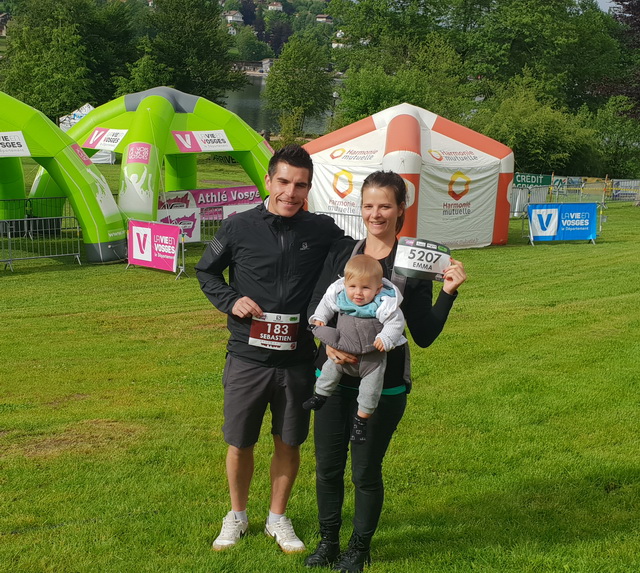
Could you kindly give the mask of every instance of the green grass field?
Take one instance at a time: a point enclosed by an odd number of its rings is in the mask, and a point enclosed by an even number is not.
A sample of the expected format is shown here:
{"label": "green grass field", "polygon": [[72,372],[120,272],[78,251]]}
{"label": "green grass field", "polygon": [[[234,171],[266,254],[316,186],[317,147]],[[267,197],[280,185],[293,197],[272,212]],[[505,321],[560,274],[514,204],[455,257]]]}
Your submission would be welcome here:
{"label": "green grass field", "polygon": [[[521,238],[520,221],[512,221],[510,245],[457,252],[469,275],[442,336],[429,350],[414,349],[414,390],[385,464],[387,500],[372,552],[371,572],[630,572],[640,570],[639,336],[640,332],[640,208],[612,203],[598,243],[549,243],[530,246]],[[0,572],[291,572],[304,570],[301,556],[283,555],[261,531],[268,507],[268,462],[271,438],[265,433],[256,449],[256,473],[250,500],[250,535],[232,550],[219,554],[209,549],[229,506],[224,471],[225,446],[221,434],[222,391],[221,380],[226,334],[224,319],[201,294],[193,270],[203,246],[187,247],[187,278],[175,281],[173,275],[122,264],[80,266],[67,259],[16,262],[14,272],[0,271]],[[302,467],[288,511],[300,536],[311,546],[317,542],[312,443],[304,445]],[[344,514],[347,525],[353,515],[350,485]]]}

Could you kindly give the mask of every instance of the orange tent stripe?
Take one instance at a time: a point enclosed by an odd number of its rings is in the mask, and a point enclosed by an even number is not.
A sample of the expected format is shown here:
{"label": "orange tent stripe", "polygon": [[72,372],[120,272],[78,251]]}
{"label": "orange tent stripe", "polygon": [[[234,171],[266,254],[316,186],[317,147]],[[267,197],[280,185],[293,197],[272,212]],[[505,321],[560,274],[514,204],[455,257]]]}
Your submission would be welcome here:
{"label": "orange tent stripe", "polygon": [[390,121],[387,134],[385,154],[391,153],[395,151],[411,151],[421,155],[421,131],[419,122],[414,116],[402,114],[395,117]]}
{"label": "orange tent stripe", "polygon": [[334,132],[328,134],[317,139],[307,143],[303,146],[310,154],[314,154],[332,147],[344,144],[345,142],[374,131],[376,128],[373,118],[370,116],[357,122],[344,127]]}
{"label": "orange tent stripe", "polygon": [[432,129],[434,131],[456,140],[466,145],[500,159],[503,159],[512,153],[511,149],[505,145],[488,137],[440,116],[438,116]]}
{"label": "orange tent stripe", "polygon": [[492,240],[492,245],[503,245],[507,244],[508,238],[510,211],[510,205],[508,199],[509,184],[513,181],[514,173],[499,173],[498,187],[496,199],[496,207],[494,217],[494,224]]}

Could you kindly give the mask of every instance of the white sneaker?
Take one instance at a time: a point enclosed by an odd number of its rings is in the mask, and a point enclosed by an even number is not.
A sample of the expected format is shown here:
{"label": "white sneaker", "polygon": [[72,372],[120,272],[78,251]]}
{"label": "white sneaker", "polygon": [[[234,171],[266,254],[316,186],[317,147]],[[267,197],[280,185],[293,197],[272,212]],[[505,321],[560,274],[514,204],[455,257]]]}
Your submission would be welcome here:
{"label": "white sneaker", "polygon": [[269,524],[267,521],[264,533],[274,538],[284,553],[298,553],[307,550],[304,544],[296,535],[290,519],[285,516],[283,516],[276,522]]}
{"label": "white sneaker", "polygon": [[248,528],[248,522],[243,521],[236,519],[233,511],[231,511],[223,518],[222,528],[220,533],[213,543],[212,549],[218,551],[223,550],[235,545],[242,536],[244,536]]}

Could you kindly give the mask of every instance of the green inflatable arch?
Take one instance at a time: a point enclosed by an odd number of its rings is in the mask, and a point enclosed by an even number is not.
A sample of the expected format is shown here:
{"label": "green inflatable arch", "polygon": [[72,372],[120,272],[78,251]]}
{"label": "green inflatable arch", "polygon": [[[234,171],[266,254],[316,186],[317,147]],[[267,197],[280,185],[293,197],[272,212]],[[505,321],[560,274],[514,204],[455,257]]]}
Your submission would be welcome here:
{"label": "green inflatable arch", "polygon": [[[97,108],[66,132],[77,141],[89,156],[101,149],[122,153],[122,161],[118,205],[125,219],[152,221],[157,219],[158,196],[161,188],[162,164],[164,159],[164,191],[195,190],[197,178],[197,154],[202,153],[224,154],[233,157],[244,169],[257,187],[262,197],[267,195],[264,179],[273,152],[267,142],[235,114],[205,99],[165,87],[159,87],[147,91],[126,95]],[[55,196],[57,183],[43,173],[32,189],[31,197]]]}
{"label": "green inflatable arch", "polygon": [[[106,181],[81,147],[40,112],[13,98],[0,91],[0,199],[25,199],[24,178],[21,157],[31,157],[46,170],[46,177],[55,184],[57,197],[62,194],[68,198],[81,225],[88,258],[91,262],[104,262],[120,260],[126,258],[126,227]],[[20,203],[17,210],[14,202],[0,202],[0,219],[24,218],[25,214],[24,203]]]}

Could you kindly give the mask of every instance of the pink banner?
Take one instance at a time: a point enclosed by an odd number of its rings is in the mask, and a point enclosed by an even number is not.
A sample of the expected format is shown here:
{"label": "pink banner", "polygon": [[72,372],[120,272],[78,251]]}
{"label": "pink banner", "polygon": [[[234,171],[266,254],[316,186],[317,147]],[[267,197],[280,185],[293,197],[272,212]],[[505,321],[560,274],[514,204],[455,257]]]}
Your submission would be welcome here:
{"label": "pink banner", "polygon": [[171,209],[158,209],[158,214],[157,218],[159,222],[168,224],[179,225],[184,235],[184,239],[186,243],[195,242],[201,242],[201,236],[200,229],[201,215],[199,209],[193,209],[173,208]]}
{"label": "pink banner", "polygon": [[202,210],[202,219],[207,220],[222,220],[229,211],[228,206],[241,206],[246,205],[253,206],[262,202],[257,186],[241,186],[237,187],[204,189],[166,192],[160,195],[157,209],[188,208],[198,208]]}
{"label": "pink banner", "polygon": [[128,264],[149,267],[172,272],[176,272],[177,266],[178,252],[181,229],[180,225],[175,225],[129,220],[128,250]]}

